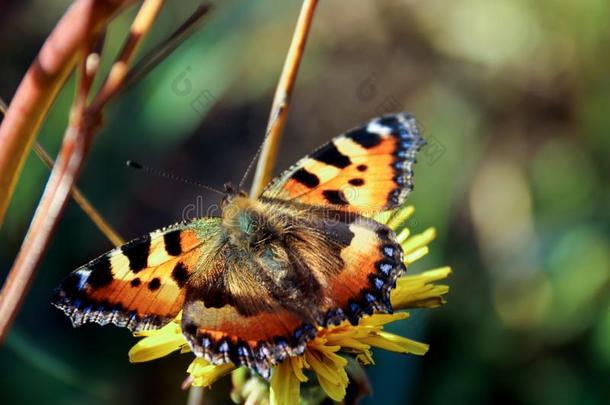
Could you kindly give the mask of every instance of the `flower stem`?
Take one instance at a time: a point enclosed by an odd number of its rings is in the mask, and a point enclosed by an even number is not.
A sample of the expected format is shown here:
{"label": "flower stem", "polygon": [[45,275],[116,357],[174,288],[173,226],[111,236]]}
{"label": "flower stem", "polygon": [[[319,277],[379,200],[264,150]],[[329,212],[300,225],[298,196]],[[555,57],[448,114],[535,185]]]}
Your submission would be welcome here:
{"label": "flower stem", "polygon": [[204,404],[205,392],[205,388],[203,387],[199,387],[191,386],[189,389],[187,401],[187,405],[200,405]]}

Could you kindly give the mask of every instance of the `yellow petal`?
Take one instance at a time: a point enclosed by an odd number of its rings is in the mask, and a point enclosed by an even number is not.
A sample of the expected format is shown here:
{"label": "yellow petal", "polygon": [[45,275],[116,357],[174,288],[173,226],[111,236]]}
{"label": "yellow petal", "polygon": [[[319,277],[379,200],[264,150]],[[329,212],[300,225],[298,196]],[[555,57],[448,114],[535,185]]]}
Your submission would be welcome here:
{"label": "yellow petal", "polygon": [[249,382],[249,370],[245,367],[240,367],[231,373],[231,377],[232,387],[230,394],[231,398],[234,403],[242,403],[245,396],[249,395],[246,391],[246,386]]}
{"label": "yellow petal", "polygon": [[309,380],[308,379],[303,372],[303,367],[305,367],[306,366],[304,358],[301,356],[297,357],[290,357],[289,359],[293,372],[298,380],[301,382],[305,382]]}
{"label": "yellow petal", "polygon": [[387,223],[390,228],[397,230],[403,227],[406,227],[406,223],[410,217],[411,217],[415,210],[413,206],[405,206],[407,207],[397,209]]}
{"label": "yellow petal", "polygon": [[[329,397],[333,400],[338,402],[342,401],[346,394],[347,383],[334,383],[319,375],[318,376],[318,380],[322,388]],[[347,376],[344,370],[340,370],[344,373],[347,380]]]}
{"label": "yellow petal", "polygon": [[366,350],[357,355],[356,358],[361,364],[366,365],[371,365],[375,364],[370,350]]}
{"label": "yellow petal", "polygon": [[300,382],[299,380],[293,371],[292,361],[286,360],[273,368],[270,386],[270,401],[272,405],[287,405],[298,404],[300,399]]}
{"label": "yellow petal", "polygon": [[167,355],[177,350],[184,350],[189,347],[181,332],[180,325],[173,321],[158,330],[139,332],[135,335],[140,336],[146,336],[135,344],[128,353],[130,362],[143,362],[153,360]]}
{"label": "yellow petal", "polygon": [[410,315],[406,312],[398,312],[391,314],[374,314],[370,316],[365,317],[360,320],[360,326],[381,326],[395,321],[407,319]]}
{"label": "yellow petal", "polygon": [[420,274],[404,276],[398,279],[396,288],[391,293],[391,301],[395,310],[411,308],[417,308],[426,307],[431,308],[441,306],[444,302],[443,295],[448,293],[449,287],[445,285],[437,285],[432,283],[449,276],[452,272],[450,266],[437,269],[428,271]]}
{"label": "yellow petal", "polygon": [[411,264],[420,259],[427,254],[428,254],[429,250],[428,246],[423,246],[413,251],[408,254],[405,255],[403,260],[404,262],[407,266]]}
{"label": "yellow petal", "polygon": [[[267,397],[269,397],[265,384],[259,382],[254,388],[245,399],[244,405],[250,405],[267,404]],[[241,402],[236,402],[239,403]]]}
{"label": "yellow petal", "polygon": [[214,365],[201,358],[195,358],[188,368],[187,371],[191,376],[193,380],[191,385],[196,386],[208,387],[211,385],[217,380],[235,369],[235,365],[231,363],[219,365]]}
{"label": "yellow petal", "polygon": [[407,228],[403,228],[398,234],[396,239],[398,242],[398,243],[402,245],[408,238],[410,235],[410,230]]}
{"label": "yellow petal", "polygon": [[429,228],[421,233],[412,237],[407,239],[404,243],[401,243],[402,248],[406,255],[407,255],[415,250],[428,244],[435,238],[436,232],[434,228]]}
{"label": "yellow petal", "polygon": [[342,377],[343,376],[337,374],[337,369],[343,369],[347,364],[347,360],[331,352],[324,352],[316,350],[307,350],[305,353],[306,359],[311,368],[319,375],[334,383],[339,383]]}
{"label": "yellow petal", "polygon": [[348,348],[346,349],[361,351],[369,349],[370,346],[361,342],[358,338],[340,338],[338,339],[329,340],[329,343],[340,345],[344,349]]}
{"label": "yellow petal", "polygon": [[307,350],[306,355],[307,361],[317,376],[320,385],[329,397],[335,401],[341,401],[344,397],[346,393],[346,387],[348,383],[348,378],[344,368],[347,364],[347,360],[330,351],[323,352],[311,350]]}
{"label": "yellow petal", "polygon": [[419,355],[425,354],[429,350],[429,345],[409,339],[390,333],[382,331],[373,336],[363,339],[363,341],[371,345],[390,351],[402,353],[409,353]]}

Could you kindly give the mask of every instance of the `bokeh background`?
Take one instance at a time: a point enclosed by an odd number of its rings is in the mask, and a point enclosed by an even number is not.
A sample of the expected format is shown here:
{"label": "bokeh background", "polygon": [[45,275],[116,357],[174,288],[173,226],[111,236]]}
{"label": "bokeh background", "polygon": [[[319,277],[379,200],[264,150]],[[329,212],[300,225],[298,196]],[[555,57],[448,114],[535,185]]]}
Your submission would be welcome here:
{"label": "bokeh background", "polygon": [[[410,111],[417,115],[430,146],[423,151],[416,167],[415,189],[410,198],[417,210],[411,225],[416,232],[435,225],[439,233],[428,257],[409,270],[413,273],[449,263],[454,270],[448,304],[439,310],[419,312],[393,330],[431,344],[429,353],[421,358],[379,352],[369,375],[375,393],[365,403],[477,404],[504,401],[520,404],[610,404],[610,192],[610,32],[608,22],[610,2],[603,0],[465,0],[461,1],[329,0],[320,3],[297,84],[277,168],[277,172],[331,137],[374,116],[393,111]],[[204,210],[218,198],[201,190],[126,169],[123,162],[130,158],[218,188],[226,181],[238,181],[262,139],[272,97],[301,1],[229,1],[220,1],[208,22],[157,69],[113,103],[78,185],[122,236],[129,239]],[[185,403],[187,394],[179,389],[191,356],[178,354],[148,364],[129,365],[126,352],[136,340],[124,329],[92,325],[73,330],[67,318],[48,303],[52,291],[68,272],[112,247],[74,203],[70,204],[15,325],[0,353],[0,396],[2,403],[91,404]],[[0,97],[10,101],[22,75],[70,1],[2,1],[0,18]],[[49,172],[33,154],[27,162],[0,236],[0,274],[6,275],[24,235]],[[45,123],[38,140],[52,153],[58,152],[75,83],[70,79]],[[176,1],[167,4],[144,48],[163,39],[194,10],[198,2]],[[130,9],[113,23],[106,39],[105,62],[117,52],[135,11]],[[227,403],[228,378],[207,395],[210,403]]]}

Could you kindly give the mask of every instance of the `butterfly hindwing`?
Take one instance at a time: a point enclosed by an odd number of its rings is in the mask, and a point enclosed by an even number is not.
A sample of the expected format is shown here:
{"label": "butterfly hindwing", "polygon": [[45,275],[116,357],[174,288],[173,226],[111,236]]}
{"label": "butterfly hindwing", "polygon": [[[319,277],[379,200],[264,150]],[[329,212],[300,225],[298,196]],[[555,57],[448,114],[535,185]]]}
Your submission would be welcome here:
{"label": "butterfly hindwing", "polygon": [[75,327],[87,322],[95,322],[103,325],[111,323],[134,330],[141,330],[157,328],[173,319],[182,308],[185,296],[185,287],[192,274],[198,266],[201,255],[210,244],[202,230],[216,229],[211,235],[217,234],[219,220],[215,218],[206,218],[187,223],[180,223],[154,232],[134,240],[99,257],[71,273],[56,292],[53,304],[64,311],[71,319]]}
{"label": "butterfly hindwing", "polygon": [[377,118],[362,126],[335,138],[298,162],[269,185],[263,193],[261,198],[280,199],[321,206],[331,206],[346,210],[363,213],[376,212],[396,207],[403,203],[408,193],[412,188],[412,168],[417,150],[425,143],[419,134],[414,116],[405,113]]}
{"label": "butterfly hindwing", "polygon": [[337,324],[346,319],[355,326],[363,315],[375,312],[393,312],[390,300],[390,292],[395,287],[397,279],[406,269],[403,263],[403,254],[402,249],[396,241],[394,232],[385,226],[368,218],[357,216],[349,224],[340,224],[347,227],[346,232],[350,232],[352,236],[351,242],[340,250],[340,255],[343,266],[341,271],[327,278],[327,295],[331,308],[325,316],[325,324],[331,323]]}

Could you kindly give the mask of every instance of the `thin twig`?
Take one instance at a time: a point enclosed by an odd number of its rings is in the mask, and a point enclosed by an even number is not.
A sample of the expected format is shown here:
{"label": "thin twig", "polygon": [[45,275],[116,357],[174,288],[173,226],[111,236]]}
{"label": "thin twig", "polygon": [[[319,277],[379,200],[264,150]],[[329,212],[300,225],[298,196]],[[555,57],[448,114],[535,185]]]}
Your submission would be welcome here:
{"label": "thin twig", "polygon": [[[71,191],[71,195],[74,200],[84,212],[105,236],[116,246],[122,245],[124,241],[112,227],[108,223],[89,201],[79,189],[78,187],[74,186]],[[54,166],[54,161],[41,145],[36,140],[32,148],[41,161],[50,169]],[[7,109],[6,103],[0,98],[0,113],[5,114]]]}
{"label": "thin twig", "polygon": [[[86,66],[87,53],[80,65],[81,75],[80,86],[71,111],[69,125],[65,134],[61,149],[31,223],[30,227],[0,295],[0,343],[4,339],[24,298],[38,266],[69,198],[69,192],[75,183],[80,172],[94,135],[99,126],[103,106],[118,92],[123,84],[129,63],[137,47],[150,29],[163,3],[161,0],[145,0],[135,18],[124,47],[111,69],[109,76],[89,107],[86,106],[88,82],[91,73]],[[85,50],[92,50],[97,38],[91,36]]]}
{"label": "thin twig", "polygon": [[[114,246],[119,246],[125,243],[123,238],[115,231],[83,194],[78,187],[74,186],[71,191],[71,195],[74,200],[100,231]],[[54,164],[53,160],[39,143],[35,142],[33,146],[34,151],[47,167],[52,168]]]}
{"label": "thin twig", "polygon": [[15,94],[0,128],[0,201],[0,226],[2,225],[8,206],[27,155],[50,106],[70,73],[73,69],[84,46],[109,20],[120,9],[134,0],[76,0],[66,12],[45,42],[36,58],[26,73]]}
{"label": "thin twig", "polygon": [[268,135],[265,141],[257,166],[250,194],[253,197],[258,197],[271,178],[273,169],[276,159],[279,145],[287,116],[288,108],[294,85],[313,18],[314,12],[319,0],[304,0],[289,49],[274,97],[267,129]]}
{"label": "thin twig", "polygon": [[[74,183],[79,164],[84,159],[86,147],[84,137],[79,134],[84,130],[83,116],[85,107],[84,102],[85,98],[78,94],[74,100],[69,123],[57,161],[54,166],[23,243],[5,282],[0,297],[0,340],[2,342],[20,306],[24,299],[37,267],[48,244],[50,237],[54,231],[69,196],[69,191]],[[81,71],[85,71],[83,62],[81,62]]]}
{"label": "thin twig", "polygon": [[133,58],[138,47],[141,43],[143,38],[150,29],[164,3],[164,0],[145,0],[142,5],[132,24],[129,35],[117,59],[113,64],[109,73],[96,96],[90,105],[88,113],[92,115],[97,115],[108,101],[121,90],[126,80],[130,62]]}
{"label": "thin twig", "polygon": [[192,34],[196,31],[209,13],[213,7],[208,4],[201,4],[183,24],[166,39],[143,56],[128,72],[122,92],[128,89],[155,68]]}

